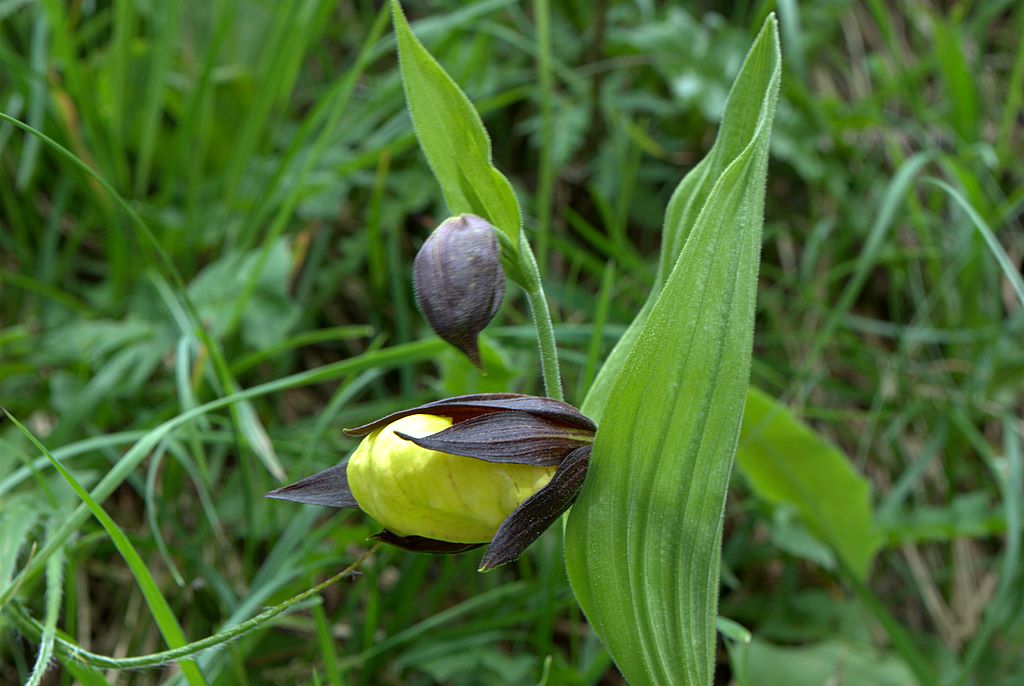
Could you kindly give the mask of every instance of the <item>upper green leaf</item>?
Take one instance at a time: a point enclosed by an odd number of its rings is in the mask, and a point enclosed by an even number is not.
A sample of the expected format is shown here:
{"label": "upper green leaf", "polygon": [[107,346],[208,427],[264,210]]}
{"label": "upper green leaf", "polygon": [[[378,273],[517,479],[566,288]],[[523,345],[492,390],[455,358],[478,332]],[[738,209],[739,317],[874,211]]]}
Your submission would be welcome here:
{"label": "upper green leaf", "polygon": [[447,204],[452,214],[470,213],[481,216],[500,229],[510,240],[503,242],[507,249],[518,250],[521,222],[520,209],[511,184],[492,164],[490,140],[477,111],[459,87],[414,35],[397,0],[391,1],[402,79],[412,123],[420,146],[443,192]]}
{"label": "upper green leaf", "polygon": [[660,292],[653,295],[616,373],[605,380],[609,386],[586,482],[567,523],[566,554],[569,577],[580,604],[626,678],[634,684],[708,685],[712,681],[723,508],[749,377],[769,140],[779,87],[781,64],[777,24],[772,15],[755,41],[733,89],[715,152],[680,185],[666,218],[666,243],[680,245]]}

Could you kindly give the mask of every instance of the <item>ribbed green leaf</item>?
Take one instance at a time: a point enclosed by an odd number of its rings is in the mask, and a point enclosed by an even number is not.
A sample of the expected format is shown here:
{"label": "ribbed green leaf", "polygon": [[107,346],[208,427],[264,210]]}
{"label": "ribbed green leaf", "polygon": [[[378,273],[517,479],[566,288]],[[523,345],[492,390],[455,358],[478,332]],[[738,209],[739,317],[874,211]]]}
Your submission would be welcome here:
{"label": "ribbed green leaf", "polygon": [[865,580],[881,539],[873,524],[869,482],[860,476],[842,453],[795,418],[783,407],[759,390],[751,388],[748,394],[736,464],[756,493],[767,502],[793,506],[809,530],[834,549],[843,562],[858,579]]}
{"label": "ribbed green leaf", "polygon": [[510,240],[505,245],[514,249],[518,246],[521,217],[518,203],[510,183],[492,164],[490,140],[475,108],[458,86],[413,34],[397,0],[391,0],[403,84],[414,129],[420,146],[442,190],[449,209],[453,214],[470,213],[483,217],[500,229]]}
{"label": "ribbed green leaf", "polygon": [[698,168],[700,179],[683,181],[668,211],[665,240],[682,246],[658,296],[653,300],[608,394],[593,449],[590,472],[566,526],[567,571],[580,604],[625,677],[633,684],[708,685],[712,683],[723,508],[746,395],[750,364],[769,139],[779,87],[781,62],[776,19],[770,16],[752,48],[735,83],[716,148],[733,154],[714,153]]}

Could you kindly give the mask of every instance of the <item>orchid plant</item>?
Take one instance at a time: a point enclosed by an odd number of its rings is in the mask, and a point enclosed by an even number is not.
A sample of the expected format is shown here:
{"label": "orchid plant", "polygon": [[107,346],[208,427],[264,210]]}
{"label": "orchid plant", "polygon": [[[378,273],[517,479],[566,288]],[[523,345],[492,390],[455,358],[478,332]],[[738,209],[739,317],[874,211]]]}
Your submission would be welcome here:
{"label": "orchid plant", "polygon": [[406,100],[420,144],[452,214],[426,240],[414,264],[415,291],[421,312],[437,334],[479,365],[477,338],[498,310],[508,279],[524,290],[535,324],[546,398],[508,393],[447,398],[396,413],[348,432],[363,439],[350,458],[324,471],[268,494],[271,498],[362,510],[383,525],[377,540],[416,552],[459,553],[488,544],[481,571],[514,559],[571,506],[566,527],[566,569],[580,605],[626,679],[635,684],[712,684],[724,500],[747,396],[770,134],[779,87],[781,62],[776,19],[769,15],[741,68],[726,106],[718,139],[706,158],[683,177],[666,211],[658,276],[648,301],[606,361],[579,410],[563,401],[556,342],[541,279],[512,184],[493,164],[489,138],[473,104],[415,36],[396,0],[391,2]]}

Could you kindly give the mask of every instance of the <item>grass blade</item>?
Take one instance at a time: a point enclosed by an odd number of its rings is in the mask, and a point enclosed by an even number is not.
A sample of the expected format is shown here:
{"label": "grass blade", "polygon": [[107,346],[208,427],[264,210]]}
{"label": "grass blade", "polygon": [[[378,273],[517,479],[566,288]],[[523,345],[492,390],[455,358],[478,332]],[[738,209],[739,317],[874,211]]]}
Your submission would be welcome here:
{"label": "grass blade", "polygon": [[[103,478],[89,496],[94,503],[101,502],[113,493],[156,446],[177,428],[196,418],[218,409],[231,406],[242,401],[292,388],[333,380],[370,369],[382,369],[434,358],[445,347],[441,340],[433,338],[365,354],[318,368],[291,375],[214,400],[173,417],[142,436],[111,470]],[[90,508],[83,504],[76,509],[47,540],[30,562],[6,589],[0,592],[0,608],[4,607],[11,599],[19,583],[38,574],[47,560],[89,518]],[[43,453],[52,464],[57,463],[49,453]]]}
{"label": "grass blade", "polygon": [[[167,645],[173,649],[185,645],[187,640],[177,618],[142,558],[122,530],[91,495],[59,461],[55,459],[37,438],[8,412],[4,411],[5,415],[32,444],[46,457],[105,530],[133,574]],[[201,686],[207,683],[193,661],[182,662],[182,670],[191,686]]]}
{"label": "grass blade", "polygon": [[1013,262],[980,215],[963,196],[960,192],[944,181],[927,177],[926,182],[936,186],[948,194],[962,209],[980,234],[999,265],[1005,277],[1012,287],[1020,303],[1024,307],[1024,280]]}

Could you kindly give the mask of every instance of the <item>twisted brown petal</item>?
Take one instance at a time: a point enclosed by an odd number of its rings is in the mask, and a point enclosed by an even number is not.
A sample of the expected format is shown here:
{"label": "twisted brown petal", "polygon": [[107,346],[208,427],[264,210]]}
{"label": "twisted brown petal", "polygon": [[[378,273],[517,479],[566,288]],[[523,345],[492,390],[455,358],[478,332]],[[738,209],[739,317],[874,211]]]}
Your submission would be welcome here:
{"label": "twisted brown petal", "polygon": [[421,447],[449,454],[470,457],[490,462],[547,466],[558,465],[572,450],[592,443],[593,434],[589,431],[565,427],[549,419],[524,412],[498,412],[471,418],[429,436],[416,437],[396,432],[399,437],[412,442]]}
{"label": "twisted brown petal", "polygon": [[596,425],[570,404],[548,398],[530,395],[506,393],[508,394],[478,394],[458,396],[436,401],[390,414],[373,422],[351,429],[345,429],[345,433],[350,436],[364,436],[403,417],[415,414],[431,414],[451,417],[455,425],[477,416],[500,412],[523,412],[548,419],[567,427],[572,427],[590,431],[596,431]]}
{"label": "twisted brown petal", "polygon": [[502,523],[481,563],[479,571],[487,571],[515,559],[571,505],[583,484],[589,463],[591,447],[587,446],[573,451],[561,464],[548,484],[524,502]]}

